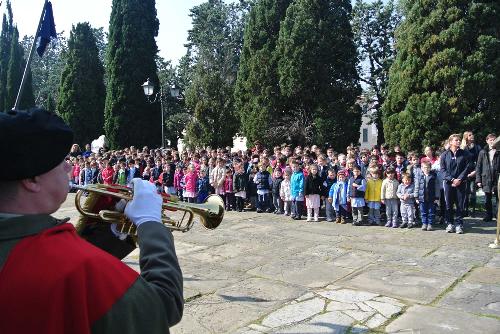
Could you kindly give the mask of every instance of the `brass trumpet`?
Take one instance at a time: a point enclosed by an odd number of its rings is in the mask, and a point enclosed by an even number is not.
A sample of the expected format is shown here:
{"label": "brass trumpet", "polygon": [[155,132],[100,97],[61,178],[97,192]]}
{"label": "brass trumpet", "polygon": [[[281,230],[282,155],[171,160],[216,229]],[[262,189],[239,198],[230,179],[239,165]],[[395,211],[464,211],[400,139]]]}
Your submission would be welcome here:
{"label": "brass trumpet", "polygon": [[[133,189],[124,186],[95,184],[86,186],[72,186],[78,190],[75,199],[75,206],[82,216],[77,225],[76,229],[80,231],[88,221],[99,221],[117,225],[116,231],[131,235],[136,235],[136,227],[124,214],[115,210],[104,209],[94,213],[96,204],[102,196],[113,199],[113,205],[120,200],[131,201],[133,197]],[[224,215],[224,203],[220,196],[216,195],[210,195],[203,204],[196,204],[181,202],[176,196],[166,197],[163,198],[162,212],[162,223],[168,228],[173,231],[187,232],[191,229],[194,223],[194,215],[198,215],[203,226],[208,229],[216,229],[220,224]],[[181,217],[178,221],[170,218],[166,215],[165,211],[177,211],[181,213]],[[87,196],[82,206],[82,197],[85,193]]]}

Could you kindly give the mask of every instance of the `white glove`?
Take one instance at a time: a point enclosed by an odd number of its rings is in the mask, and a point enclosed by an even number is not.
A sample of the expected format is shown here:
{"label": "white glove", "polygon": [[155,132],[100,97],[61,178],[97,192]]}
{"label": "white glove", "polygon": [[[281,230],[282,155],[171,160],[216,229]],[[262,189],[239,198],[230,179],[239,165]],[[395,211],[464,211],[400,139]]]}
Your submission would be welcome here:
{"label": "white glove", "polygon": [[134,194],[132,199],[126,206],[124,214],[138,227],[141,224],[148,221],[152,221],[161,223],[162,197],[158,194],[155,186],[148,181],[136,178],[132,180]]}
{"label": "white glove", "polygon": [[[117,223],[113,223],[112,225],[111,223],[111,230],[113,234],[121,240],[123,241],[124,240],[127,238],[128,234],[119,232],[117,228]],[[126,200],[122,199],[116,203],[115,206],[115,210],[122,213],[124,212],[127,202]]]}

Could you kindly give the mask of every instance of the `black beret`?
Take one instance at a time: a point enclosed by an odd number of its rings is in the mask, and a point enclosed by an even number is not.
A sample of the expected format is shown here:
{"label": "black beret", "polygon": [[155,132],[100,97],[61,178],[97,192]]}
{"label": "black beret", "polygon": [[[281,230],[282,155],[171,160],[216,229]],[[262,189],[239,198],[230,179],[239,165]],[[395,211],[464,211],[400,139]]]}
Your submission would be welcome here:
{"label": "black beret", "polygon": [[19,180],[36,176],[46,173],[61,163],[67,155],[73,142],[73,132],[64,122],[59,116],[39,108],[34,108],[27,111],[0,112],[0,155],[6,161],[0,165],[0,180],[9,181]]}

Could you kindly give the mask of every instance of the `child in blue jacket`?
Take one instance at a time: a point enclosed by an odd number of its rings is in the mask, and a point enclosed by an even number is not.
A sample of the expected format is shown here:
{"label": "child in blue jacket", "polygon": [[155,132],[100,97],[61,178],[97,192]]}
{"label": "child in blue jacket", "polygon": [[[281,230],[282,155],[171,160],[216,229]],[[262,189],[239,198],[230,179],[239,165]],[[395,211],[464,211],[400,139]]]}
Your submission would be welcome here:
{"label": "child in blue jacket", "polygon": [[301,219],[304,203],[304,175],[299,165],[296,161],[292,163],[292,168],[293,172],[290,183],[292,204],[292,216],[291,214],[292,219],[299,220]]}

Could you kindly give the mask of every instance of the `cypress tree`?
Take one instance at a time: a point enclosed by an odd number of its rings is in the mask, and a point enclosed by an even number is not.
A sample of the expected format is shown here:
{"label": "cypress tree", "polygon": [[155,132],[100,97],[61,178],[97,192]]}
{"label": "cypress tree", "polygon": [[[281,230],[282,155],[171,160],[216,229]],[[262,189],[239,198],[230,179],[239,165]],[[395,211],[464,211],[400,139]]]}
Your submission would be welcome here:
{"label": "cypress tree", "polygon": [[2,30],[0,36],[0,111],[4,111],[11,108],[13,106],[5,106],[5,101],[7,93],[7,75],[10,56],[12,40],[13,26],[13,19],[11,5],[10,1],[8,0],[6,6],[7,13],[3,15],[2,26]]}
{"label": "cypress tree", "polygon": [[292,0],[260,0],[251,8],[248,21],[245,28],[244,40],[235,91],[236,108],[241,121],[241,128],[243,133],[251,143],[258,139],[263,140],[271,146],[286,141],[287,131],[274,131],[274,127],[282,117],[286,109],[284,100],[279,90],[278,65],[278,54],[275,50],[279,34],[280,24],[284,18],[288,7]]}
{"label": "cypress tree", "polygon": [[159,23],[157,18],[154,0],[113,0],[110,21],[108,48],[106,56],[107,84],[107,92],[105,106],[105,132],[112,148],[118,148],[132,145],[141,146],[159,147],[161,143],[161,124],[160,103],[149,104],[140,85],[148,78],[158,87],[158,79],[155,58],[158,51],[155,38],[158,34]]}
{"label": "cypress tree", "polygon": [[104,117],[105,88],[104,81],[104,69],[99,59],[99,51],[97,47],[96,40],[92,28],[89,23],[79,23],[72,28],[68,42],[68,51],[66,57],[66,63],[62,73],[59,89],[59,97],[57,105],[57,111],[62,117],[71,127],[74,131],[75,135],[75,142],[85,145],[103,133]]}
{"label": "cypress tree", "polygon": [[444,0],[434,1],[403,1],[405,20],[397,31],[397,55],[389,75],[388,96],[383,106],[384,126],[387,141],[391,144],[400,144],[404,150],[419,149],[428,145],[437,145],[451,134],[467,130],[472,130],[481,137],[498,127],[500,112],[500,25],[500,2],[494,1]]}
{"label": "cypress tree", "polygon": [[296,0],[289,7],[281,27],[278,41],[279,61],[278,66],[281,92],[288,98],[294,116],[287,121],[288,130],[298,135],[298,140],[308,143],[328,144],[343,150],[348,144],[358,141],[361,118],[360,108],[354,104],[361,92],[356,68],[357,62],[357,52],[353,39],[353,34],[350,22],[352,9],[350,0],[335,1],[329,0]]}
{"label": "cypress tree", "polygon": [[[11,45],[7,72],[6,95],[4,102],[4,108],[9,109],[14,106],[23,75],[26,65],[26,61],[24,58],[24,51],[19,41],[19,34],[17,28],[14,27],[12,35]],[[20,101],[18,109],[25,109],[35,106],[35,101],[32,86],[32,76],[31,71],[28,67],[28,71],[24,88],[23,94]]]}

